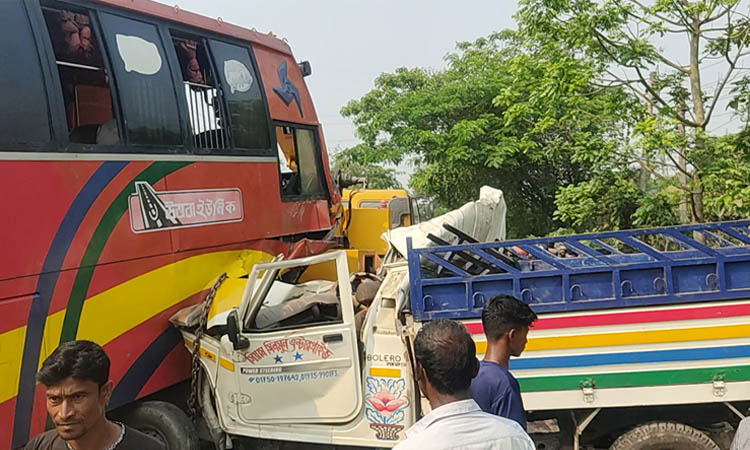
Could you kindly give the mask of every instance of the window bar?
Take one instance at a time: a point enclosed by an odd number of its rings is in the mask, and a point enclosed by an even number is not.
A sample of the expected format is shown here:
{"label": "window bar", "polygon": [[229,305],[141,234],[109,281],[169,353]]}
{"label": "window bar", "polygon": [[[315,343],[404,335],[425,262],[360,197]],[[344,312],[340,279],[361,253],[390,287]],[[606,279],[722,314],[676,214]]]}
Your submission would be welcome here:
{"label": "window bar", "polygon": [[198,97],[202,95],[202,91],[195,91],[197,105],[196,106],[196,112],[198,116],[199,126],[198,125],[200,140],[200,148],[206,148],[208,147],[206,131],[206,123],[204,115],[203,106],[206,103],[204,98],[199,99]]}
{"label": "window bar", "polygon": [[197,133],[200,137],[200,148],[207,148],[205,129],[205,120],[203,109],[203,105],[202,90],[196,89],[195,88],[194,93],[196,100],[196,114],[198,133]]}
{"label": "window bar", "polygon": [[57,65],[62,66],[68,67],[88,70],[93,71],[101,71],[102,69],[98,67],[75,63],[57,60],[56,63]]}
{"label": "window bar", "polygon": [[222,108],[222,100],[221,91],[219,87],[217,87],[215,93],[216,112],[217,122],[217,128],[219,132],[219,136],[221,143],[221,148],[224,149],[226,148],[226,142],[224,130],[223,125],[224,124]]}
{"label": "window bar", "polygon": [[211,89],[207,89],[206,93],[210,93],[211,102],[206,104],[207,112],[207,117],[211,119],[211,123],[212,131],[211,129],[212,148],[218,148],[218,134],[216,130],[216,121],[214,105],[214,91],[212,87]]}
{"label": "window bar", "polygon": [[207,148],[215,148],[216,145],[215,140],[215,134],[212,129],[211,111],[210,94],[210,89],[206,89],[203,91],[204,99],[204,117],[207,123],[206,129],[207,133],[207,136],[209,140]]}
{"label": "window bar", "polygon": [[214,128],[214,132],[212,134],[216,143],[213,148],[221,148],[221,145],[219,143],[219,131],[218,122],[216,119],[217,114],[216,107],[216,88],[211,88],[211,124]]}
{"label": "window bar", "polygon": [[229,145],[227,131],[227,127],[228,121],[227,123],[226,112],[224,106],[223,92],[220,87],[218,90],[217,88],[218,95],[219,107],[221,126],[222,139],[224,143],[224,148],[229,148]]}
{"label": "window bar", "polygon": [[214,109],[215,113],[215,121],[217,128],[217,138],[219,142],[219,148],[224,150],[225,146],[223,128],[223,121],[221,118],[221,104],[220,89],[215,87],[214,94],[214,103],[215,105]]}
{"label": "window bar", "polygon": [[195,102],[193,96],[193,90],[188,86],[186,86],[187,96],[189,105],[190,115],[191,129],[193,134],[194,146],[196,147],[200,147],[198,138],[196,121],[195,112]]}
{"label": "window bar", "polygon": [[211,129],[210,100],[210,89],[203,89],[203,97],[204,101],[203,106],[203,116],[206,121],[206,136],[208,140],[207,148],[214,148],[215,146],[214,137]]}

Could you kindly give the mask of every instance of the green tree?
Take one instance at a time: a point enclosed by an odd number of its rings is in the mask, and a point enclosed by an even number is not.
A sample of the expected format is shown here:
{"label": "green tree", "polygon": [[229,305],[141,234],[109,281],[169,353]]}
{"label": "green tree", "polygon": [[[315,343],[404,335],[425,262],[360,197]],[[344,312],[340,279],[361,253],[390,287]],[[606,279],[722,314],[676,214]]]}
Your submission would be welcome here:
{"label": "green tree", "polygon": [[[653,199],[664,206],[671,206],[667,199],[676,195],[680,221],[702,222],[708,219],[740,213],[737,202],[743,206],[741,182],[748,179],[740,166],[744,158],[726,155],[732,143],[710,135],[709,128],[721,107],[727,101],[738,113],[747,116],[749,78],[745,77],[733,82],[750,42],[750,23],[746,14],[747,3],[736,0],[523,0],[518,14],[519,28],[534,45],[564,42],[564,46],[579,58],[595,61],[603,75],[596,82],[604,88],[626,88],[650,110],[637,125],[631,144],[623,147],[623,162],[636,165],[649,176],[639,184],[644,197],[642,204],[647,209],[654,206]],[[658,222],[672,220],[665,217],[656,218],[642,210],[635,224],[652,219]],[[683,56],[664,50],[681,42],[685,51]],[[709,71],[722,73],[716,83],[705,83]],[[740,183],[731,187],[721,180],[725,175]]]}
{"label": "green tree", "polygon": [[363,143],[347,151],[358,162],[398,164],[408,159],[417,168],[410,184],[418,193],[435,197],[438,207],[454,207],[475,198],[481,185],[491,185],[503,189],[509,207],[508,222],[510,236],[543,235],[558,227],[554,219],[556,193],[560,187],[587,181],[598,171],[610,169],[613,162],[609,155],[622,146],[638,119],[639,103],[623,89],[596,87],[593,82],[599,78],[601,66],[574,55],[551,40],[530,48],[523,42],[527,38],[520,32],[507,31],[459,45],[457,51],[447,57],[447,69],[438,72],[403,68],[376,78],[374,89],[358,100],[353,100],[342,109],[342,114],[352,118]]}

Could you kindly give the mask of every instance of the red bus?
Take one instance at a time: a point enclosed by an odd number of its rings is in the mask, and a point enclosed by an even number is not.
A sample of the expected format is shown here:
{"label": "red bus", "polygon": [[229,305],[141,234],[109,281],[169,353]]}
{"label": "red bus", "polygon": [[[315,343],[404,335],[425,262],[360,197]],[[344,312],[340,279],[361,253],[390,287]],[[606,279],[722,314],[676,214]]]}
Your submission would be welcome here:
{"label": "red bus", "polygon": [[0,186],[5,210],[0,225],[0,448],[16,448],[45,428],[46,416],[43,392],[33,379],[41,361],[64,340],[87,339],[101,343],[112,359],[112,378],[116,384],[110,408],[133,404],[142,397],[157,398],[188,377],[189,359],[177,331],[169,327],[167,320],[178,309],[201,300],[219,273],[241,278],[254,263],[299,250],[301,238],[321,238],[332,228],[331,205],[337,200],[331,181],[323,136],[304,77],[310,73],[309,64],[298,64],[286,42],[274,37],[147,0],[115,1],[0,0],[0,61]]}

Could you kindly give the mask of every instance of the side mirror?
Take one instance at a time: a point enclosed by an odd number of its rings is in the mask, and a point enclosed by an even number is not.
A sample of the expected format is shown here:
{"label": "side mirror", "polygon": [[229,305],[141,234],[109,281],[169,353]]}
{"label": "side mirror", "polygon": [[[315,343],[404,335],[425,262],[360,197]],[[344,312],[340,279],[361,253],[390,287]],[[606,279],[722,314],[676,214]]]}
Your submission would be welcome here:
{"label": "side mirror", "polygon": [[227,324],[228,336],[233,345],[234,350],[240,350],[245,349],[249,347],[249,342],[247,338],[241,335],[240,331],[238,314],[236,309],[232,309],[229,314],[227,318]]}
{"label": "side mirror", "polygon": [[398,227],[402,225],[402,216],[410,216],[410,203],[408,198],[398,197],[393,197],[388,203],[388,207],[390,210],[390,228],[393,229]]}
{"label": "side mirror", "polygon": [[300,70],[303,77],[306,77],[312,74],[312,70],[311,65],[309,61],[298,62],[298,66]]}

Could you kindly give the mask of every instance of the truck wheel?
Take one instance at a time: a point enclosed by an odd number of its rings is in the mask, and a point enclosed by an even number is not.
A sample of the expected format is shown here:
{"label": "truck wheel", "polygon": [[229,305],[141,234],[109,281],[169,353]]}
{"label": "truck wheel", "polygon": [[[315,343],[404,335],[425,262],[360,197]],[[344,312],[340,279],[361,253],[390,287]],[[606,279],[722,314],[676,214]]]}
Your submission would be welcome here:
{"label": "truck wheel", "polygon": [[637,426],[619,437],[611,446],[609,450],[721,450],[715,442],[704,433],[687,425],[673,422],[655,422]]}
{"label": "truck wheel", "polygon": [[197,432],[191,421],[183,411],[172,403],[160,401],[147,401],[141,403],[128,413],[124,420],[126,424],[161,441],[166,446],[166,450],[200,450],[200,444]]}

